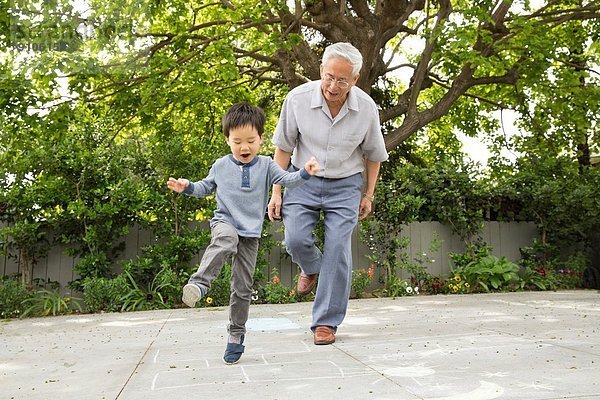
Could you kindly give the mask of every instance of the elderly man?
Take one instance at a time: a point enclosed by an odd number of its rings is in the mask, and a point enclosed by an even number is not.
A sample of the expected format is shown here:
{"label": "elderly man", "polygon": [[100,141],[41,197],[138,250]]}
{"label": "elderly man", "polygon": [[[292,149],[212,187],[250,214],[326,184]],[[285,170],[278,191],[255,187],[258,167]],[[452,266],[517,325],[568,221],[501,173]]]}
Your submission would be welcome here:
{"label": "elderly man", "polygon": [[[274,160],[283,168],[297,169],[314,156],[322,167],[315,177],[300,187],[286,189],[282,202],[281,186],[274,185],[268,211],[271,220],[283,217],[285,228],[285,245],[293,260],[301,269],[297,290],[300,295],[310,293],[318,280],[313,309],[312,329],[316,345],[334,344],[336,331],[346,314],[351,284],[352,270],[351,236],[356,223],[370,214],[381,161],[388,159],[381,130],[377,106],[367,94],[356,86],[362,64],[362,54],[348,42],[329,45],[324,51],[321,68],[321,80],[306,83],[290,91],[283,104],[273,141],[276,146]],[[313,231],[323,212],[325,232],[323,252],[316,246]]]}

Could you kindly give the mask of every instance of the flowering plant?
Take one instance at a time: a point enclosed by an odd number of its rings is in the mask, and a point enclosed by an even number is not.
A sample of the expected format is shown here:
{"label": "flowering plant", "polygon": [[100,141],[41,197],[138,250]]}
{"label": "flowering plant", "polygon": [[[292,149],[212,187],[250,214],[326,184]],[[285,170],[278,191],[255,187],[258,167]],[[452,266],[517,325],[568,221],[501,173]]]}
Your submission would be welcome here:
{"label": "flowering plant", "polygon": [[[505,291],[516,290],[522,287],[523,282],[522,278],[518,275],[519,267],[515,264],[504,257],[498,258],[492,255],[488,255],[470,262],[464,266],[456,268],[452,271],[456,283],[457,289],[465,288],[465,286],[460,286],[456,277],[458,277],[463,281],[470,283],[470,287],[466,287],[466,290],[476,292]],[[459,291],[452,287],[452,291],[456,293]]]}
{"label": "flowering plant", "polygon": [[357,270],[352,270],[351,295],[352,298],[362,298],[369,287],[373,279],[374,270],[374,266],[372,263],[368,270],[361,268]]}
{"label": "flowering plant", "polygon": [[403,279],[396,276],[392,276],[389,280],[387,286],[384,290],[384,295],[391,297],[395,297],[415,295],[419,294],[419,286],[413,285]]}
{"label": "flowering plant", "polygon": [[447,292],[447,280],[442,277],[435,276],[425,271],[411,277],[411,285],[421,288],[421,292],[431,294],[438,294]]}
{"label": "flowering plant", "polygon": [[467,293],[471,291],[471,285],[466,281],[458,274],[453,275],[455,276],[448,278],[446,288],[447,293],[458,294]]}
{"label": "flowering plant", "polygon": [[272,272],[275,274],[271,280],[266,284],[264,288],[265,298],[266,302],[270,304],[281,304],[292,303],[297,302],[296,294],[295,290],[281,283],[280,278],[276,275],[277,271],[275,270]]}

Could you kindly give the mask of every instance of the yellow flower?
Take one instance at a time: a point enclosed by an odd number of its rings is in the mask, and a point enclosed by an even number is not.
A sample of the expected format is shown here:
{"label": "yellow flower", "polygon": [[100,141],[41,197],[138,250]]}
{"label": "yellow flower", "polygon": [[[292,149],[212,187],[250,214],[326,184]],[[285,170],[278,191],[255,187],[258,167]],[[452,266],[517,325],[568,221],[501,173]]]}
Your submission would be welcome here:
{"label": "yellow flower", "polygon": [[456,282],[460,282],[461,281],[461,277],[457,275],[454,277],[454,279]]}
{"label": "yellow flower", "polygon": [[206,301],[207,304],[212,304],[213,300],[212,297],[207,297],[205,301]]}
{"label": "yellow flower", "polygon": [[454,292],[457,292],[459,289],[460,288],[456,285],[452,285],[454,286],[452,288]]}
{"label": "yellow flower", "polygon": [[466,288],[470,287],[470,285],[467,281],[464,285],[466,286],[464,287],[468,287]]}

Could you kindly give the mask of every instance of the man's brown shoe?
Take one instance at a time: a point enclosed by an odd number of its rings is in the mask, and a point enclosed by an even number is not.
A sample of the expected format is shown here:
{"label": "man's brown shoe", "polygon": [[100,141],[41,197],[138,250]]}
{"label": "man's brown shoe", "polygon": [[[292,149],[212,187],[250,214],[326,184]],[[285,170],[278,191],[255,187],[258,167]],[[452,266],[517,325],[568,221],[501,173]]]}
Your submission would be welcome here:
{"label": "man's brown shoe", "polygon": [[334,328],[327,326],[317,326],[314,333],[314,345],[326,345],[334,343],[335,341]]}
{"label": "man's brown shoe", "polygon": [[300,295],[305,295],[311,292],[316,282],[317,274],[307,275],[301,272],[298,280],[297,287],[297,293]]}

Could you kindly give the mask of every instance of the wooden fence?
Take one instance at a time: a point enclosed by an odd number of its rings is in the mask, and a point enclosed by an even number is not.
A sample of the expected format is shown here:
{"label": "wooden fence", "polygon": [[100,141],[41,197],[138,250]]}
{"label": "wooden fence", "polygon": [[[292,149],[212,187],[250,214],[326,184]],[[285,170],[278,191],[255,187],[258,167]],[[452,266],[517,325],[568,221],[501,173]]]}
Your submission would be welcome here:
{"label": "wooden fence", "polygon": [[[450,272],[449,252],[464,252],[464,245],[457,236],[452,234],[450,228],[436,222],[419,222],[406,225],[401,234],[411,239],[405,251],[411,261],[425,253],[427,258],[432,261],[426,264],[428,272],[437,276]],[[520,247],[530,246],[538,235],[534,223],[502,222],[487,222],[482,234],[484,241],[493,247],[493,254],[499,257],[504,256],[513,261],[520,260]],[[33,268],[33,279],[59,282],[64,292],[69,282],[77,278],[72,269],[78,260],[65,254],[65,247],[57,246],[51,248],[46,257],[37,261]],[[130,260],[142,255],[143,246],[158,243],[150,232],[140,229],[133,229],[125,238],[125,249],[114,266],[115,272],[120,272],[120,261]],[[270,251],[268,276],[272,276],[272,269],[276,268],[282,283],[291,286],[298,269],[291,261],[284,248],[277,245]],[[370,262],[366,257],[370,254],[368,247],[359,240],[358,227],[353,236],[353,269],[369,268]],[[10,252],[0,255],[0,272],[4,277],[20,273],[18,255]],[[273,223],[273,239],[282,240],[281,223]],[[198,264],[203,254],[199,253],[192,259],[192,264]],[[434,240],[441,244],[437,250],[431,252],[431,246]]]}

